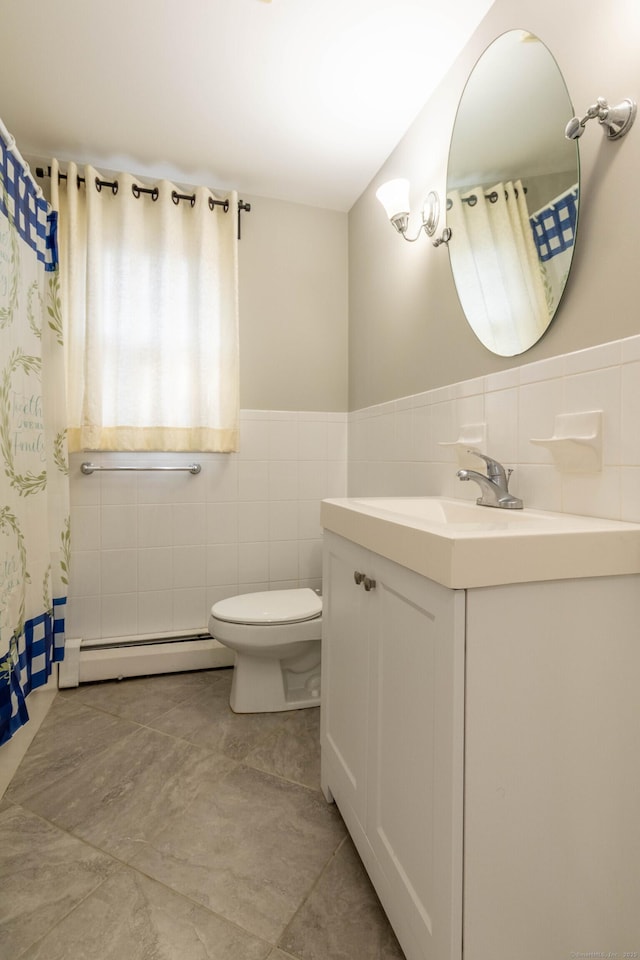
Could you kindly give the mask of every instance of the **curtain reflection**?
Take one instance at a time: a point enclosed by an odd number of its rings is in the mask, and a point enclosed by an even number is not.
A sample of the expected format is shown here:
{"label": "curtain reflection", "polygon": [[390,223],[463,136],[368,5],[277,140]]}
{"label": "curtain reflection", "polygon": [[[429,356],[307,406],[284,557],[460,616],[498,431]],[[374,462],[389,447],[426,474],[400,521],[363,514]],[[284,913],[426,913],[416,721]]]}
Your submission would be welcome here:
{"label": "curtain reflection", "polygon": [[524,190],[521,180],[498,183],[488,189],[479,187],[463,191],[453,190],[448,193],[448,209],[447,222],[452,230],[452,240],[449,247],[459,297],[468,321],[483,344],[500,355],[509,356],[521,353],[544,333],[550,318],[550,307],[540,269],[540,263],[531,228]]}

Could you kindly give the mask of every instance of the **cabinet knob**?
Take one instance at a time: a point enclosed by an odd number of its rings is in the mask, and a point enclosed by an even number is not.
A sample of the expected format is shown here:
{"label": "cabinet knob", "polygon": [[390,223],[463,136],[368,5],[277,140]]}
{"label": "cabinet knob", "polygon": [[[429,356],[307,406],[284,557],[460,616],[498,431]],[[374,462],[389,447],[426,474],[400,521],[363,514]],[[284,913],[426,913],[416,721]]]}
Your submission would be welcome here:
{"label": "cabinet knob", "polygon": [[356,584],[358,586],[362,584],[364,579],[365,579],[365,575],[362,573],[356,570],[355,572],[354,570],[354,580]]}
{"label": "cabinet knob", "polygon": [[363,581],[364,589],[368,592],[376,587],[376,583],[375,579],[372,579],[367,576],[364,576]]}

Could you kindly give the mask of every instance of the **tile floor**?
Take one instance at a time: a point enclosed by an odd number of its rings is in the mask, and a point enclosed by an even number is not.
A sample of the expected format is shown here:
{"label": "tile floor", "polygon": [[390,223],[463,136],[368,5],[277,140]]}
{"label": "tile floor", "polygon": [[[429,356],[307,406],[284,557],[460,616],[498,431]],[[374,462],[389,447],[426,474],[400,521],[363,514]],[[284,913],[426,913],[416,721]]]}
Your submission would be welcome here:
{"label": "tile floor", "polygon": [[60,692],[0,803],[0,957],[15,960],[334,960],[403,960],[403,955],[334,805],[327,805],[319,787],[319,709],[276,714],[234,715],[228,705],[230,669],[86,685]]}

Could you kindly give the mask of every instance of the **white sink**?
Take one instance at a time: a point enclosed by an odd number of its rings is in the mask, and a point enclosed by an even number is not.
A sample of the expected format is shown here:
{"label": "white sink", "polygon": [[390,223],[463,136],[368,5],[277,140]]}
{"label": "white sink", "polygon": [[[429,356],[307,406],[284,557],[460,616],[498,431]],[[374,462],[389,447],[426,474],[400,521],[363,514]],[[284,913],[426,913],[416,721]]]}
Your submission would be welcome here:
{"label": "white sink", "polygon": [[526,509],[518,510],[479,506],[474,502],[438,497],[367,497],[324,500],[321,507],[321,522],[323,527],[448,587],[465,588],[544,580],[567,579],[640,573],[640,524]]}
{"label": "white sink", "polygon": [[480,506],[473,502],[435,497],[382,497],[380,498],[353,498],[353,505],[362,505],[363,509],[395,514],[415,520],[448,525],[471,524],[482,529],[499,527],[506,528],[514,526],[518,528],[525,524],[557,523],[563,515],[559,514]]}

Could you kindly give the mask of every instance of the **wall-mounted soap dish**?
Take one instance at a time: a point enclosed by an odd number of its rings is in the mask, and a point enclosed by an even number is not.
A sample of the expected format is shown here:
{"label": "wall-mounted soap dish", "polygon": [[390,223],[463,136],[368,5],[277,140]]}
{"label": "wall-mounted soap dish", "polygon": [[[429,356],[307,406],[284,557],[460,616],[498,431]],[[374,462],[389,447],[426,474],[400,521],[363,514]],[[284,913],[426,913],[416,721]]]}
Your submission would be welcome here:
{"label": "wall-mounted soap dish", "polygon": [[532,444],[548,447],[558,468],[564,472],[573,473],[594,473],[602,470],[602,410],[557,415],[555,419],[554,436],[542,439],[529,439]]}
{"label": "wall-mounted soap dish", "polygon": [[484,451],[486,447],[486,423],[464,425],[460,427],[458,439],[454,441],[442,441],[438,442],[439,446],[455,448],[459,468],[473,469],[478,467],[478,459],[469,453],[469,448],[474,448]]}

